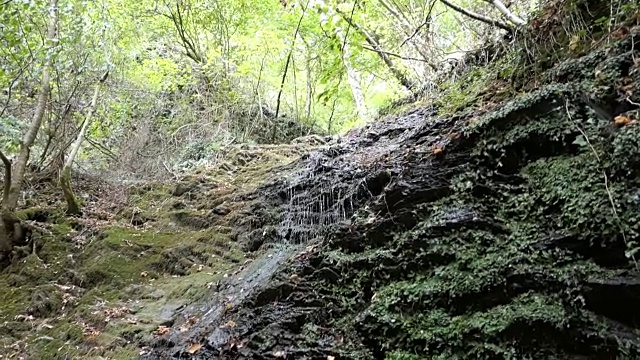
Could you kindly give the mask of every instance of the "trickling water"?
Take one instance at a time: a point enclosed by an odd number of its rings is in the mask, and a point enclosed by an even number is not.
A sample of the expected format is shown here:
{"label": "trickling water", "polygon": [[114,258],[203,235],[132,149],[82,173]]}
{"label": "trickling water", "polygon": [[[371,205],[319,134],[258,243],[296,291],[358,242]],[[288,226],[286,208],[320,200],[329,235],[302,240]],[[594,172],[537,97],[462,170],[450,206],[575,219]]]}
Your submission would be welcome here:
{"label": "trickling water", "polygon": [[294,243],[301,243],[322,235],[333,225],[349,220],[364,201],[380,194],[395,174],[400,174],[403,169],[398,167],[401,161],[393,161],[400,155],[397,150],[406,139],[415,135],[429,114],[424,111],[420,111],[405,117],[395,123],[375,123],[348,135],[340,141],[310,153],[297,164],[295,170],[279,181],[282,213],[277,229],[278,240]]}

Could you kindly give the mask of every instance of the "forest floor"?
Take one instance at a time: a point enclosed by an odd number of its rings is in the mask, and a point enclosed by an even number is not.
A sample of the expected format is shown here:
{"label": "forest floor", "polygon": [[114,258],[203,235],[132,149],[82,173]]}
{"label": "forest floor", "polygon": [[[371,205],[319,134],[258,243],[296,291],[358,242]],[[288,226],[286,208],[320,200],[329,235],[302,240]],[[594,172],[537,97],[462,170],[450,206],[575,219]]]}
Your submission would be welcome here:
{"label": "forest floor", "polygon": [[81,217],[65,217],[60,192],[52,182],[42,181],[31,188],[29,203],[40,205],[20,211],[20,217],[38,229],[33,235],[35,246],[23,249],[22,258],[3,271],[0,284],[0,359],[133,359],[145,353],[144,344],[167,332],[185,306],[204,299],[223,280],[247,265],[258,253],[251,253],[237,241],[238,233],[236,227],[246,219],[247,204],[255,200],[255,187],[271,175],[274,168],[288,163],[319,144],[311,137],[306,143],[272,146],[237,146],[226,149],[221,162],[178,175],[174,181],[148,182],[136,185],[110,184],[97,178],[81,177],[74,181],[81,186],[77,191],[86,203]]}

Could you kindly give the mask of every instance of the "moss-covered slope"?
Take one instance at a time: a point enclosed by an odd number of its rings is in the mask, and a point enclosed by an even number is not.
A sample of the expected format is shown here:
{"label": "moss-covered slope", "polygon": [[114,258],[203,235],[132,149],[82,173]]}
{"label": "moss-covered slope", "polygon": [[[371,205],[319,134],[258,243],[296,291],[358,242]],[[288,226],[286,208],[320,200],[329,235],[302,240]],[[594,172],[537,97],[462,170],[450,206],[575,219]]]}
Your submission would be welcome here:
{"label": "moss-covered slope", "polygon": [[[462,115],[426,117],[418,128],[395,129],[386,137],[404,137],[399,147],[389,147],[385,160],[375,168],[389,174],[382,188],[360,207],[350,222],[329,227],[320,241],[293,258],[286,269],[250,301],[226,316],[234,323],[234,335],[226,346],[208,346],[205,335],[202,348],[194,356],[198,358],[386,359],[551,359],[640,358],[639,272],[636,262],[640,228],[640,128],[638,111],[640,79],[640,28],[634,27],[582,56],[565,61],[538,75],[536,88],[511,89],[521,94],[507,101],[492,104],[490,94]],[[328,159],[317,168],[317,175],[333,170]],[[406,116],[388,120],[396,124]],[[164,344],[155,354],[162,357]]]}

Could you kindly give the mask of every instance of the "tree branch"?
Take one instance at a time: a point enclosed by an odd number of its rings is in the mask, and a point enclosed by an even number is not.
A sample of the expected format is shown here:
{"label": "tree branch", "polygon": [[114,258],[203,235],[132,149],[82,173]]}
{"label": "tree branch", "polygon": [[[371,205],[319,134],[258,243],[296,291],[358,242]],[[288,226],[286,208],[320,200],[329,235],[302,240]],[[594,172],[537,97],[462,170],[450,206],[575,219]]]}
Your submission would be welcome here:
{"label": "tree branch", "polygon": [[431,15],[434,7],[437,1],[433,1],[430,7],[424,22],[417,27],[416,28],[413,33],[402,42],[399,47],[403,46],[409,41],[417,35],[424,26],[430,25],[431,21]]}
{"label": "tree branch", "polygon": [[412,83],[402,71],[395,66],[387,54],[382,49],[376,38],[365,29],[356,24],[353,20],[344,13],[337,9],[336,12],[352,27],[365,38],[367,42],[373,49],[380,50],[376,52],[396,79],[408,90],[411,91],[415,88],[415,84]]}
{"label": "tree branch", "polygon": [[474,19],[500,28],[510,32],[514,32],[514,28],[508,24],[499,20],[493,19],[480,14],[478,14],[462,8],[452,3],[447,0],[440,0],[443,4],[464,15]]}
{"label": "tree branch", "polygon": [[516,15],[508,9],[502,1],[498,0],[484,0],[490,3],[494,6],[510,21],[515,24],[519,26],[525,25],[526,21]]}
{"label": "tree branch", "polygon": [[426,63],[431,67],[437,70],[437,68],[428,61],[428,60],[410,57],[406,57],[398,54],[389,52],[381,49],[377,49],[369,47],[365,45],[361,45],[362,48],[373,52],[381,53],[394,57],[404,60],[413,61],[417,61]]}

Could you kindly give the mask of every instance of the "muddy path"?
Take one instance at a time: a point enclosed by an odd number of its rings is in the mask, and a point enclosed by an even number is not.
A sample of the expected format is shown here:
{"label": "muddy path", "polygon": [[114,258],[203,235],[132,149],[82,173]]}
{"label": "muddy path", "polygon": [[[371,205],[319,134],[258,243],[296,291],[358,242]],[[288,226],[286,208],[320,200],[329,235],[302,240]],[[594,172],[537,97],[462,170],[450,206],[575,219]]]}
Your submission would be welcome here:
{"label": "muddy path", "polygon": [[[266,252],[217,291],[213,290],[210,303],[190,308],[184,315],[199,313],[188,330],[180,332],[180,322],[174,324],[171,334],[158,340],[146,358],[253,359],[422,359],[553,359],[636,358],[640,349],[637,268],[627,256],[628,244],[640,240],[640,143],[640,126],[632,120],[618,125],[615,119],[637,119],[639,98],[633,93],[627,102],[617,96],[620,86],[640,86],[639,41],[639,30],[624,38],[580,58],[559,63],[542,77],[545,83],[510,100],[456,115],[438,116],[433,109],[420,107],[349,134],[281,169],[276,179],[260,188],[260,200],[252,211],[264,214],[250,225],[241,239]],[[225,295],[233,305],[224,306]]]}

